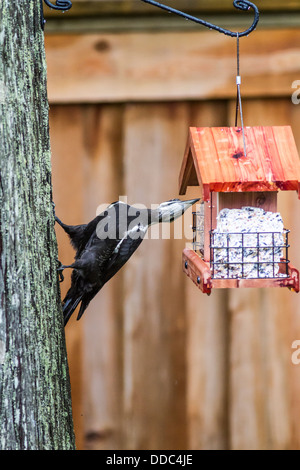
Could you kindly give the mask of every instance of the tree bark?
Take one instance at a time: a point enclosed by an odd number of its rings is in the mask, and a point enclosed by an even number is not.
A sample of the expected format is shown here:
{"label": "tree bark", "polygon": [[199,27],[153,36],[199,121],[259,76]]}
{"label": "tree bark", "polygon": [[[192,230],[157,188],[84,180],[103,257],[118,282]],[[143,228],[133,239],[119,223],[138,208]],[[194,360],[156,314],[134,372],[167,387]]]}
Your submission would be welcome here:
{"label": "tree bark", "polygon": [[75,448],[71,404],[70,384],[62,316],[59,284],[57,273],[57,245],[54,228],[54,218],[52,205],[51,162],[49,135],[46,69],[43,32],[41,26],[41,0],[1,0],[0,5],[0,155],[1,162],[0,185],[0,409],[0,450],[7,450],[70,450]]}

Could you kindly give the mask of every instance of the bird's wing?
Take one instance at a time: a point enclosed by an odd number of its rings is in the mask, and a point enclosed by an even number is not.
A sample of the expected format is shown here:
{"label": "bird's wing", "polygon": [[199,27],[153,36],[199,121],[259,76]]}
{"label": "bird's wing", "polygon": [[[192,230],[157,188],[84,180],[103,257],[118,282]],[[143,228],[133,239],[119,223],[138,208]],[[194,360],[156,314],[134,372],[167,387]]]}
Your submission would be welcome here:
{"label": "bird's wing", "polygon": [[126,233],[122,239],[100,239],[96,236],[91,237],[86,247],[80,254],[73,265],[74,269],[79,271],[80,276],[75,278],[76,284],[80,284],[80,288],[94,288],[98,287],[98,290],[110,279],[114,276],[129,259],[139,246],[143,240],[146,230],[138,232],[138,236],[132,237]]}
{"label": "bird's wing", "polygon": [[95,239],[96,242],[91,246],[88,247],[78,254],[76,259],[72,266],[74,268],[71,277],[71,285],[63,301],[64,323],[66,324],[76,308],[81,301],[81,305],[78,319],[80,318],[91,300],[96,295],[103,285],[103,280],[106,270],[105,266],[113,252],[119,240],[109,240],[108,243],[103,240]]}
{"label": "bird's wing", "polygon": [[76,254],[76,260],[73,265],[74,269],[72,275],[72,279],[71,286],[64,300],[64,312],[65,324],[81,301],[81,305],[77,319],[81,317],[89,303],[102,287],[107,282],[116,274],[129,259],[139,246],[144,238],[147,228],[136,226],[124,234],[122,238],[99,238],[96,228],[99,220],[94,219],[93,224],[89,227],[92,233],[84,248]]}
{"label": "bird's wing", "polygon": [[80,239],[78,242],[77,249],[76,258],[79,258],[80,256],[88,245],[90,244],[93,239],[97,237],[97,232],[96,234],[98,224],[100,223],[107,218],[107,216],[104,212],[102,213],[96,217],[90,222],[84,226],[84,230],[82,231]]}
{"label": "bird's wing", "polygon": [[120,240],[113,252],[107,261],[105,266],[104,279],[104,283],[108,282],[122,267],[130,258],[134,253],[137,249],[143,240],[145,234],[141,234],[139,238],[134,239],[127,236]]}

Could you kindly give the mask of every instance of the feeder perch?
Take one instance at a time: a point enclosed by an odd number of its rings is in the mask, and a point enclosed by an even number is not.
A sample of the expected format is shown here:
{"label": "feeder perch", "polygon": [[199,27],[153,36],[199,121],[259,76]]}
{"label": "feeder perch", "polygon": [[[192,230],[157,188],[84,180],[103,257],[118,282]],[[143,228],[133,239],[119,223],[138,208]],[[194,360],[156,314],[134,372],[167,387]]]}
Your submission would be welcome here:
{"label": "feeder perch", "polygon": [[191,127],[179,179],[181,195],[185,194],[188,186],[197,186],[202,200],[199,211],[193,213],[193,249],[183,249],[183,270],[204,293],[210,294],[213,288],[264,287],[287,287],[299,293],[299,272],[288,261],[288,229],[278,230],[275,225],[268,230],[252,232],[244,228],[221,233],[217,226],[224,214],[250,214],[261,214],[260,218],[263,222],[265,216],[275,220],[282,217],[277,212],[277,191],[297,191],[300,199],[300,161],[291,128],[287,125],[273,127],[244,127],[244,136],[240,127],[202,128]]}

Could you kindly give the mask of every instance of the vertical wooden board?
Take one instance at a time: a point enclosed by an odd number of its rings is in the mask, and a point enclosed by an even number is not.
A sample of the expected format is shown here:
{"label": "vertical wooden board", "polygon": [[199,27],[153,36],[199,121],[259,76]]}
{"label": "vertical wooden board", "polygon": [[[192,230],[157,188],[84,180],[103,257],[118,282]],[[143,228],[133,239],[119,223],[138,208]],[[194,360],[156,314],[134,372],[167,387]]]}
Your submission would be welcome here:
{"label": "vertical wooden board", "polygon": [[[299,360],[300,356],[298,352],[295,364],[292,360],[292,354],[296,352],[295,343],[298,344],[297,350],[299,351],[300,332],[300,303],[299,294],[291,293],[293,295],[289,295],[289,309],[291,313],[290,333],[288,347],[289,345],[290,361],[290,401],[291,405],[290,409],[291,429],[292,435],[291,444],[291,448],[299,450],[300,448],[300,384],[300,364]],[[291,236],[290,238],[292,246],[290,253],[291,258],[298,271],[300,267],[299,238],[300,230],[300,203],[295,193],[292,198],[291,196],[288,201],[292,219],[290,224],[291,232]],[[300,140],[298,137],[298,141],[300,144]]]}
{"label": "vertical wooden board", "polygon": [[[102,289],[92,301],[81,320],[83,327],[84,352],[83,365],[84,420],[85,430],[85,448],[90,450],[119,449],[121,445],[121,398],[122,394],[121,381],[122,374],[121,365],[121,331],[122,273],[119,273]],[[81,124],[83,131],[84,153],[84,171],[86,184],[84,190],[84,221],[92,220],[98,212],[102,212],[111,202],[118,200],[122,190],[122,106],[116,105],[92,105],[81,107]]]}
{"label": "vertical wooden board", "polygon": [[[284,350],[285,364],[284,369],[286,376],[283,385],[286,389],[288,393],[288,415],[290,427],[290,436],[289,449],[300,450],[300,428],[299,424],[300,418],[300,364],[294,364],[292,360],[292,356],[295,351],[292,347],[294,342],[300,340],[300,319],[299,294],[287,290],[278,293],[277,298],[272,299],[276,307],[274,311],[278,311],[282,324],[279,331],[280,337],[284,342]],[[279,195],[278,211],[282,214],[285,225],[290,230],[289,239],[290,246],[289,253],[289,258],[294,266],[300,269],[300,259],[298,247],[300,230],[299,217],[299,201],[295,192],[282,192]]]}
{"label": "vertical wooden board", "polygon": [[[67,224],[77,224],[81,222],[83,217],[83,197],[84,185],[83,162],[83,143],[80,110],[78,106],[52,106],[50,112],[50,135],[52,152],[53,186],[53,199],[56,205],[55,209],[58,217]],[[82,379],[82,324],[76,324],[73,317],[66,328],[66,337],[72,394],[73,414],[77,449],[84,449],[82,410],[83,412]],[[57,226],[56,230],[58,243],[59,260],[64,264],[69,264],[73,261],[74,251],[69,242],[69,238],[61,228]],[[70,270],[64,270],[65,281],[61,285],[62,299],[66,293],[70,282]]]}
{"label": "vertical wooden board", "polygon": [[[130,260],[124,272],[125,279],[124,290],[124,449],[186,449],[186,393],[185,342],[186,326],[183,283],[184,277],[181,268],[181,259],[184,240],[175,238],[175,226],[164,225],[152,228],[138,250]],[[129,203],[150,206],[178,196],[177,182],[186,141],[188,116],[186,105],[169,103],[165,105],[154,104],[127,105],[125,115],[124,133],[125,191]]]}
{"label": "vertical wooden board", "polygon": [[187,334],[187,355],[188,373],[187,405],[189,436],[189,448],[199,450],[224,450],[228,449],[227,379],[228,369],[227,344],[229,339],[227,334],[228,321],[226,297],[226,292],[217,289],[209,296],[202,294],[187,277],[186,282],[187,310],[188,329]]}
{"label": "vertical wooden board", "polygon": [[[209,296],[202,294],[188,277],[184,277],[183,284],[185,290],[187,321],[187,346],[186,350],[187,372],[188,449],[227,449],[229,436],[228,423],[227,392],[228,356],[228,336],[227,293],[224,289],[216,290]],[[226,125],[227,115],[225,102],[209,102],[205,103],[195,102],[190,105],[190,125],[200,127],[206,126],[210,127]],[[189,188],[186,197],[188,198],[197,197],[197,188]]]}
{"label": "vertical wooden board", "polygon": [[[290,103],[286,98],[273,98],[264,97],[264,98],[242,99],[244,125],[252,127],[261,126],[284,126],[289,124],[291,118],[289,109]],[[228,103],[228,120],[232,121],[235,111],[236,103],[231,99]]]}
{"label": "vertical wooden board", "polygon": [[[291,385],[290,398],[291,405],[290,409],[291,417],[291,428],[292,433],[291,446],[292,449],[300,449],[300,362],[294,364],[290,359],[290,381]],[[287,203],[289,210],[289,226],[291,230],[290,239],[291,246],[290,255],[292,261],[297,269],[300,270],[300,253],[299,248],[300,226],[300,202],[295,192],[289,193],[289,197]],[[300,299],[298,294],[289,295],[290,308],[292,317],[290,328],[289,344],[291,357],[296,350],[292,348],[293,343],[300,340]],[[293,129],[296,145],[300,152],[300,105],[295,105],[290,102],[286,107],[291,120],[290,122]],[[297,358],[299,362],[300,354]]]}
{"label": "vertical wooden board", "polygon": [[[293,335],[294,322],[293,299],[298,296],[287,289],[277,289],[273,292],[266,290],[263,294],[261,305],[261,314],[263,321],[263,334],[265,381],[266,385],[265,394],[265,413],[267,425],[269,449],[290,449],[293,445],[293,420],[299,422],[299,408],[293,407],[292,400],[295,391],[293,384],[293,372],[291,360],[291,347]],[[291,192],[279,192],[278,210],[282,215],[285,225],[293,231],[293,215],[291,211]],[[294,264],[294,253],[296,248],[291,239],[290,257]],[[296,395],[300,394],[298,389]]]}
{"label": "vertical wooden board", "polygon": [[264,395],[265,387],[263,371],[262,338],[260,330],[261,298],[261,292],[257,289],[230,289],[229,294],[230,324],[230,351],[229,374],[229,407],[230,449],[235,450],[260,450],[268,448],[267,434],[264,413]]}
{"label": "vertical wooden board", "polygon": [[291,430],[290,401],[291,383],[289,375],[290,363],[290,331],[292,316],[292,312],[290,302],[290,293],[287,289],[277,290],[272,295],[268,293],[263,296],[260,313],[263,324],[262,337],[261,341],[264,349],[263,360],[265,384],[264,398],[265,404],[266,427],[268,436],[268,448],[276,450],[288,450],[291,445]]}

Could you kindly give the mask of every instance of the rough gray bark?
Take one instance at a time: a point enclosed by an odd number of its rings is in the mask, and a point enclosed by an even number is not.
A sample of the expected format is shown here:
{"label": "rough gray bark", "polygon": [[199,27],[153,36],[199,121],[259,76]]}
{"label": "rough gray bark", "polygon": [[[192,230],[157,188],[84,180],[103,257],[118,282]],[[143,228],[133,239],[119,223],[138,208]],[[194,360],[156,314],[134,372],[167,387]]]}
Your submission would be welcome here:
{"label": "rough gray bark", "polygon": [[56,269],[57,249],[52,202],[51,172],[46,74],[43,33],[40,21],[40,0],[0,0],[0,209],[0,415],[0,449],[28,449],[32,450],[49,449],[74,449],[74,441],[69,376],[61,309],[59,284]]}

